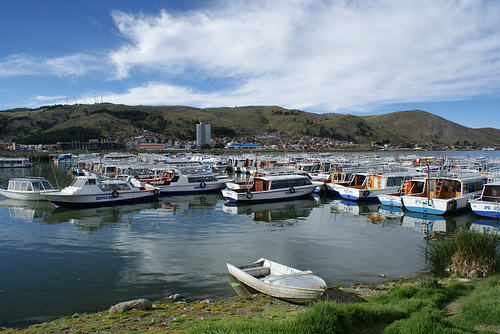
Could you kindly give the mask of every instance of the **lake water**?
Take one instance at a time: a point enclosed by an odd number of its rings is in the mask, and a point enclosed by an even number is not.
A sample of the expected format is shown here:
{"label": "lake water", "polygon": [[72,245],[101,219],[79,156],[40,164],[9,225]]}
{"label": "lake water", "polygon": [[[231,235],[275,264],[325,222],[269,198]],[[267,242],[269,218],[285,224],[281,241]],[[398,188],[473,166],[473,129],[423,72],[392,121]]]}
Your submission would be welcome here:
{"label": "lake water", "polygon": [[[227,282],[226,262],[237,264],[249,263],[264,257],[301,269],[310,269],[330,285],[383,281],[382,275],[392,278],[422,274],[425,267],[425,248],[430,239],[458,228],[491,230],[491,221],[485,222],[472,213],[442,217],[411,214],[374,204],[358,204],[328,197],[312,198],[268,204],[238,205],[226,203],[220,193],[215,194],[160,197],[159,201],[131,205],[75,210],[56,208],[49,203],[28,203],[4,199],[0,201],[0,326],[10,326],[42,321],[61,316],[106,309],[119,302],[136,298],[163,299],[175,293],[183,294],[187,300],[231,297],[237,295]],[[46,164],[32,170],[54,182],[56,174],[59,186],[66,186],[72,179],[63,168]],[[25,170],[1,170],[0,186],[6,186],[8,179],[30,172]]]}

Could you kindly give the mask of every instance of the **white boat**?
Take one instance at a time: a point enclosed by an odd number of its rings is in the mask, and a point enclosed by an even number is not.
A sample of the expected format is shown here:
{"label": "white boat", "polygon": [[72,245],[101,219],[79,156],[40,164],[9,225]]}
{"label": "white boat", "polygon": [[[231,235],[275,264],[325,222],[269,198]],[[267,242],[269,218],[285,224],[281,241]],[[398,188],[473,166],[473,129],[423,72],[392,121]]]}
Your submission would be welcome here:
{"label": "white boat", "polygon": [[43,178],[31,178],[16,178],[10,179],[6,188],[0,188],[0,194],[8,198],[22,200],[28,200],[33,201],[42,200],[46,200],[45,195],[48,194],[53,193],[58,191],[58,189],[54,189],[50,182]]}
{"label": "white boat", "polygon": [[228,200],[234,202],[252,202],[263,201],[284,200],[293,199],[311,194],[318,185],[312,182],[307,176],[301,175],[276,175],[274,176],[251,177],[248,181],[240,182],[226,182],[226,188],[222,190],[222,195]]}
{"label": "white boat", "polygon": [[33,166],[33,164],[31,163],[29,158],[14,158],[16,157],[10,158],[0,157],[0,168],[29,168]]}
{"label": "white boat", "polygon": [[423,192],[419,194],[407,195],[402,196],[403,205],[409,210],[414,212],[436,214],[440,215],[453,212],[453,213],[467,208],[469,196],[473,195],[477,195],[481,193],[484,185],[487,181],[487,177],[477,172],[466,172],[462,173],[452,173],[448,175],[426,178]]}
{"label": "white boat", "polygon": [[217,176],[209,169],[200,170],[194,169],[187,169],[179,170],[171,169],[167,170],[163,169],[150,170],[151,174],[147,176],[144,175],[138,178],[140,181],[148,183],[159,188],[161,195],[172,195],[191,194],[213,192],[221,190],[225,187],[227,182],[233,180],[226,177]]}
{"label": "white boat", "polygon": [[140,182],[132,177],[128,176],[118,176],[117,178],[108,180],[101,179],[94,175],[77,176],[70,185],[57,192],[50,193],[45,195],[49,201],[58,206],[68,206],[77,207],[90,206],[113,205],[126,202],[135,202],[141,200],[154,199],[159,193],[159,188]]}
{"label": "white boat", "polygon": [[404,181],[410,179],[416,173],[413,171],[401,171],[403,172],[371,173],[367,174],[362,184],[358,186],[354,185],[353,186],[347,185],[339,185],[335,188],[341,197],[345,199],[357,201],[369,201],[378,200],[377,195],[394,193],[399,190]]}
{"label": "white boat", "polygon": [[242,283],[262,293],[269,295],[273,297],[300,304],[305,304],[317,300],[327,288],[325,281],[319,277],[313,274],[310,270],[304,271],[287,266],[267,259],[262,258],[251,264],[237,266],[227,263],[226,264],[229,273]]}
{"label": "white boat", "polygon": [[381,194],[377,195],[378,199],[382,204],[387,206],[402,207],[403,205],[401,196],[405,195],[414,194],[419,194],[423,193],[425,181],[423,178],[415,178],[417,179],[408,180],[404,181],[402,185],[397,192],[388,194]]}
{"label": "white boat", "polygon": [[500,181],[497,181],[485,184],[483,189],[480,195],[472,196],[469,199],[469,203],[472,211],[478,215],[487,217],[496,218],[496,219],[500,218]]}

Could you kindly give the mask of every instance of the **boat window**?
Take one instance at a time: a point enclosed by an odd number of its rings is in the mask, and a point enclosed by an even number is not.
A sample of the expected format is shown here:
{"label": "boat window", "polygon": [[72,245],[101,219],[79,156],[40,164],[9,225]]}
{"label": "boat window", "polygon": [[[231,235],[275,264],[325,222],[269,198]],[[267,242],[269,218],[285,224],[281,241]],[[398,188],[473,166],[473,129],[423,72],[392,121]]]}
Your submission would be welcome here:
{"label": "boat window", "polygon": [[108,184],[100,184],[99,187],[102,191],[106,192],[111,191],[113,190],[111,186]]}
{"label": "boat window", "polygon": [[119,184],[119,187],[123,190],[130,190],[130,187],[126,184]]}
{"label": "boat window", "polygon": [[196,182],[201,183],[201,182],[205,182],[205,177],[203,176],[199,177],[197,177],[196,180]]}
{"label": "boat window", "polygon": [[86,183],[86,179],[80,178],[76,178],[71,184],[70,186],[78,188],[82,188],[85,184]]}
{"label": "boat window", "polygon": [[206,182],[211,182],[215,181],[215,180],[214,176],[206,176],[205,178]]}
{"label": "boat window", "polygon": [[395,182],[396,187],[397,186],[401,186],[403,182],[404,178],[403,180],[403,177],[396,177],[394,178]]}
{"label": "boat window", "polygon": [[19,190],[23,191],[27,191],[28,189],[28,183],[26,182],[22,182],[21,185],[21,189]]}
{"label": "boat window", "polygon": [[112,184],[108,185],[110,186],[112,190],[120,190],[120,188],[118,184]]}
{"label": "boat window", "polygon": [[195,183],[196,182],[196,178],[194,177],[188,177],[188,183]]}
{"label": "boat window", "polygon": [[48,181],[44,180],[42,181],[41,182],[41,183],[43,187],[43,189],[47,190],[51,190],[54,189]]}
{"label": "boat window", "polygon": [[96,179],[88,179],[88,180],[87,184],[90,185],[95,185],[96,183]]}
{"label": "boat window", "polygon": [[32,181],[32,185],[33,191],[39,191],[44,189],[41,186],[41,185],[40,181]]}
{"label": "boat window", "polygon": [[387,186],[395,186],[395,181],[394,177],[391,177],[387,178]]}

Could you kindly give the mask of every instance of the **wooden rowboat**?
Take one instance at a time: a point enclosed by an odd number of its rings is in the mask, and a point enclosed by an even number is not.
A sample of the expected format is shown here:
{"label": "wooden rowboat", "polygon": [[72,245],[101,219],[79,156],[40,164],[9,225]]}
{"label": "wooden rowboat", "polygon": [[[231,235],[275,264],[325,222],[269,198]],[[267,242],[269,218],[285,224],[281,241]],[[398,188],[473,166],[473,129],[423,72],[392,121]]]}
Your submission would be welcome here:
{"label": "wooden rowboat", "polygon": [[310,270],[304,271],[287,266],[267,259],[262,258],[251,264],[237,266],[226,263],[229,273],[242,283],[260,292],[271,296],[277,298],[299,304],[304,304],[309,303],[319,298],[327,288],[325,281],[319,277],[315,275]]}

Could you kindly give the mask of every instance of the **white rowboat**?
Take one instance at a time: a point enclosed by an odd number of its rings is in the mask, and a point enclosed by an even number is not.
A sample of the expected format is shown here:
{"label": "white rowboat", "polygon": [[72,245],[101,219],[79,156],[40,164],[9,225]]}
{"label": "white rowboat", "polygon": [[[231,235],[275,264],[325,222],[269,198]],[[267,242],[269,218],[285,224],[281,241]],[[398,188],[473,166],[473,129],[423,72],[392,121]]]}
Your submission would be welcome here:
{"label": "white rowboat", "polygon": [[273,297],[300,304],[306,304],[318,299],[327,288],[325,281],[319,277],[313,274],[310,270],[304,271],[287,266],[267,259],[262,258],[251,264],[237,266],[226,263],[229,273],[242,283],[262,293],[269,295]]}

